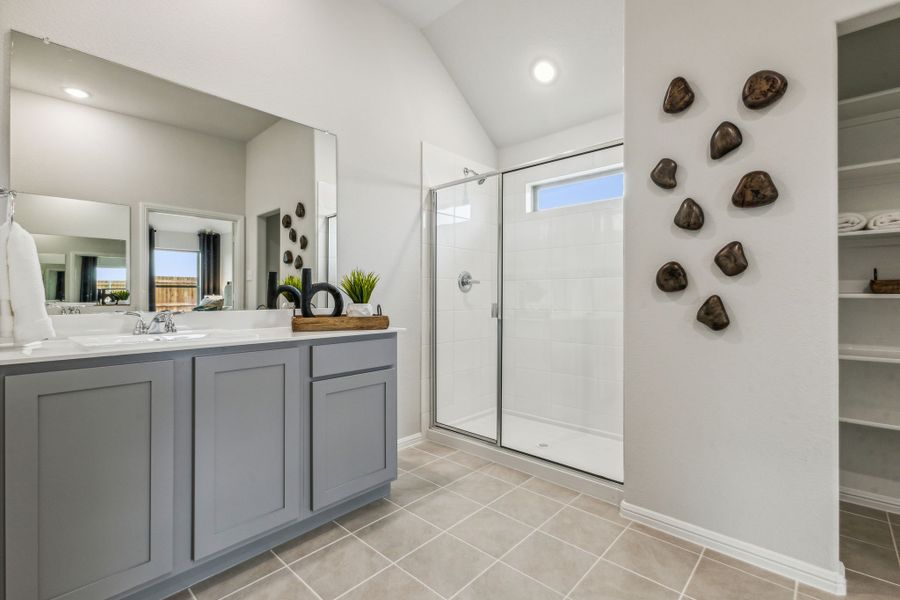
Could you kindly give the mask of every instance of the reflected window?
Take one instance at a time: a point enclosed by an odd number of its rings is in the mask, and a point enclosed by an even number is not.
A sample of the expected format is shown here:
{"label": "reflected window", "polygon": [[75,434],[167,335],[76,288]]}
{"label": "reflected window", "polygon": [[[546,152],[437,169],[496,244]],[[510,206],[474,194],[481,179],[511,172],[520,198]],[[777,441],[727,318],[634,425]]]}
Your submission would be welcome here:
{"label": "reflected window", "polygon": [[531,195],[532,201],[529,211],[539,211],[617,199],[622,199],[624,192],[624,171],[620,168],[613,170],[608,170],[531,185]]}
{"label": "reflected window", "polygon": [[199,304],[199,287],[200,253],[194,251],[154,250],[155,283],[156,295],[156,311],[171,310],[176,311],[191,310]]}

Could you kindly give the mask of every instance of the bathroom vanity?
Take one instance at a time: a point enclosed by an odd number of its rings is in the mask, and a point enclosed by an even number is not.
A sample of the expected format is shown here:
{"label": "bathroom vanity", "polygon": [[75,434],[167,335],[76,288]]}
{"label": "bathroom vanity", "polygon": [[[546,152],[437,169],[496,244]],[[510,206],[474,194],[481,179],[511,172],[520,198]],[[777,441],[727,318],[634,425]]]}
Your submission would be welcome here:
{"label": "bathroom vanity", "polygon": [[389,482],[396,477],[396,331],[293,334],[284,327],[135,343],[109,335],[99,342],[53,341],[31,351],[0,349],[0,393],[2,400],[5,483],[5,598],[20,600],[81,600],[162,598],[389,493]]}

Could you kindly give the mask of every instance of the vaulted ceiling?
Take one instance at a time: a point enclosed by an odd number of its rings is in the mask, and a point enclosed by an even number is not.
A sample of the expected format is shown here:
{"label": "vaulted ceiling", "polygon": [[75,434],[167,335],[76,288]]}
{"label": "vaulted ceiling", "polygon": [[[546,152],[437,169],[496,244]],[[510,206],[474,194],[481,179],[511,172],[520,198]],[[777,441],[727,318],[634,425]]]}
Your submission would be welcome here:
{"label": "vaulted ceiling", "polygon": [[[496,145],[502,147],[530,140],[623,111],[624,23],[624,0],[377,0],[402,15],[421,29]],[[560,69],[556,81],[549,85],[540,84],[531,77],[531,67],[540,59],[551,60]]]}

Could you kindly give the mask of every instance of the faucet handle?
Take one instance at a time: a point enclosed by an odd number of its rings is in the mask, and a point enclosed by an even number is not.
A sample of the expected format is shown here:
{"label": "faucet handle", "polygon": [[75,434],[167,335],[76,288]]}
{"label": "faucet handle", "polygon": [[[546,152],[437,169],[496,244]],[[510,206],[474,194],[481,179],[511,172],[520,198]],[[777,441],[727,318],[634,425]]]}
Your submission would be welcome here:
{"label": "faucet handle", "polygon": [[133,335],[141,335],[147,333],[148,327],[144,322],[142,313],[138,311],[128,311],[124,313],[127,316],[133,316],[138,318],[137,322],[135,324],[133,331]]}

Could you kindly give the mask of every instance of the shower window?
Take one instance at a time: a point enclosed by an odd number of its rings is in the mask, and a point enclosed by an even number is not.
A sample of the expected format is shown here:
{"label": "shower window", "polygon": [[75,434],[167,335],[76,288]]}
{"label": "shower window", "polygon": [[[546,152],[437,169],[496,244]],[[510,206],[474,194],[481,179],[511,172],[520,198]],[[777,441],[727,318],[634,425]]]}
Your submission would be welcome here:
{"label": "shower window", "polygon": [[620,165],[618,168],[583,174],[530,184],[528,189],[530,201],[527,211],[531,212],[623,198],[624,192],[624,173]]}

